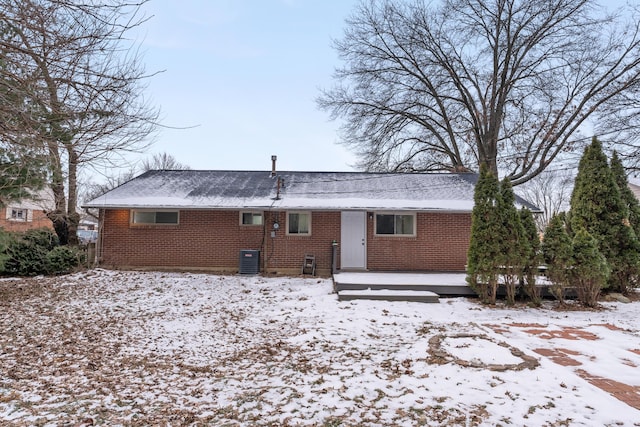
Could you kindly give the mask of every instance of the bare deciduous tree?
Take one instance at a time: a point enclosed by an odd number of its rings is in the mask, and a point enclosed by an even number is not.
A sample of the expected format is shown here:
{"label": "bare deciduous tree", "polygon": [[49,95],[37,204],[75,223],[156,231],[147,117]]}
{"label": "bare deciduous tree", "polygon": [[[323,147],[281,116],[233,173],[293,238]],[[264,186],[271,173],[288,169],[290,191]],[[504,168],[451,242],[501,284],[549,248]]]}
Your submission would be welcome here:
{"label": "bare deciduous tree", "polygon": [[534,215],[534,218],[538,231],[543,232],[546,228],[553,216],[569,209],[569,204],[573,187],[574,171],[570,170],[546,170],[517,188],[517,193],[541,209],[541,213]]}
{"label": "bare deciduous tree", "polygon": [[143,173],[150,170],[188,170],[191,168],[189,166],[181,163],[173,156],[170,154],[165,152],[153,154],[151,158],[148,158],[143,161],[141,167]]}
{"label": "bare deciduous tree", "polygon": [[357,151],[365,170],[475,170],[482,164],[509,177],[516,186],[539,174],[563,153],[576,150],[589,140],[579,134],[584,124],[601,124],[598,133],[627,129],[628,155],[638,153],[636,133],[640,125],[640,22],[637,6],[609,13],[593,0],[445,0],[438,2],[383,0],[365,0],[350,18],[343,38],[335,42],[335,47],[345,65],[335,72],[336,87],[323,91],[318,100],[319,106],[344,121],[342,142]]}
{"label": "bare deciduous tree", "polygon": [[79,167],[112,161],[123,152],[138,151],[148,145],[148,137],[155,127],[158,110],[147,104],[143,96],[145,78],[150,77],[145,71],[135,43],[127,39],[127,34],[146,20],[140,13],[140,8],[147,0],[131,2],[124,0],[91,0],[80,2],[69,0],[0,0],[0,48],[3,56],[2,79],[15,82],[15,90],[20,93],[20,102],[3,106],[2,111],[14,118],[11,127],[2,129],[2,139],[38,148],[46,155],[50,174],[49,184],[55,198],[55,206],[48,214],[62,243],[77,243],[77,227],[80,219],[77,212],[78,188],[77,179]]}
{"label": "bare deciduous tree", "polygon": [[[83,196],[84,201],[90,201],[121,185],[137,176],[139,174],[152,170],[190,170],[190,167],[180,162],[172,155],[165,152],[154,154],[149,158],[143,160],[139,168],[134,166],[123,172],[117,175],[107,176],[104,182],[100,183],[90,183],[83,186],[85,190]],[[98,214],[97,210],[87,210],[88,214],[98,220]]]}

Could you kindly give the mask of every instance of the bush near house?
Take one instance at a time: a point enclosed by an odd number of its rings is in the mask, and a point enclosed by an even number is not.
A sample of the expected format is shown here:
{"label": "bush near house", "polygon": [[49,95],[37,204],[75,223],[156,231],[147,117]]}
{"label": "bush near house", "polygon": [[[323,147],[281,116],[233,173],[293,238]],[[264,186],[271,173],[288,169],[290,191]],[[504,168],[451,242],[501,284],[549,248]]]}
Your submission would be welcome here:
{"label": "bush near house", "polygon": [[61,246],[55,233],[51,229],[42,228],[19,233],[11,233],[0,229],[0,274],[23,276],[31,276],[47,274],[59,274],[68,273],[84,264],[85,253],[78,248],[67,246]]}
{"label": "bush near house", "polygon": [[605,258],[599,250],[597,240],[593,237],[584,229],[580,229],[576,232],[573,242],[573,267],[569,272],[576,289],[580,303],[587,307],[593,307],[597,306],[598,298],[602,289],[607,287],[607,282],[610,272],[609,267]]}
{"label": "bush near house", "polygon": [[515,196],[509,179],[504,179],[500,183],[492,172],[483,167],[475,189],[470,243],[467,260],[467,284],[477,292],[484,304],[495,304],[498,285],[503,284],[506,294],[506,302],[510,305],[514,304],[520,287],[526,286],[525,291],[531,298],[534,305],[539,303],[539,295],[535,290],[535,280],[534,271],[537,271],[539,241],[535,243],[531,239],[538,239],[530,212],[519,212],[515,205]]}
{"label": "bush near house", "polygon": [[498,209],[498,200],[500,196],[500,188],[497,177],[487,168],[483,167],[476,185],[474,195],[474,205],[472,213],[472,219],[471,236],[467,259],[467,283],[479,296],[483,303],[492,304],[496,302],[499,269],[502,263],[502,255],[503,247],[500,240],[502,226],[501,219]]}
{"label": "bush near house", "polygon": [[544,261],[547,266],[547,277],[551,282],[550,292],[558,300],[561,305],[565,305],[565,292],[569,285],[570,280],[569,273],[573,258],[573,249],[572,240],[567,231],[567,226],[566,215],[562,212],[552,217],[547,227],[542,244],[542,254]]}
{"label": "bush near house", "polygon": [[501,234],[498,236],[501,243],[500,258],[501,268],[499,272],[506,292],[506,301],[508,305],[514,305],[518,288],[523,279],[527,255],[531,248],[531,244],[527,241],[528,237],[522,224],[519,212],[515,205],[515,196],[509,179],[505,178],[500,184],[500,191],[497,205],[497,209],[501,222]]}
{"label": "bush near house", "polygon": [[524,230],[524,236],[523,241],[525,253],[524,252],[523,268],[521,281],[521,285],[530,301],[531,305],[536,307],[541,305],[541,294],[540,289],[536,284],[536,278],[539,267],[542,262],[541,245],[539,236],[533,214],[529,209],[523,208],[519,211],[520,221]]}
{"label": "bush near house", "polygon": [[[640,206],[627,189],[627,182],[621,162],[615,153],[610,165],[599,141],[595,137],[580,160],[569,212],[554,216],[547,227],[542,245],[542,255],[547,266],[547,277],[551,283],[550,292],[563,304],[567,287],[575,290],[581,305],[594,308],[602,289],[626,293],[640,281],[640,241],[635,231],[635,226],[640,227]],[[494,303],[498,282],[505,286],[506,302],[512,304],[517,294],[517,286],[521,286],[534,305],[539,304],[534,269],[539,252],[535,230],[527,213],[516,211],[510,183],[506,178],[499,184],[496,177],[484,170],[480,175],[475,191],[471,238],[467,267],[467,281],[485,303]]]}

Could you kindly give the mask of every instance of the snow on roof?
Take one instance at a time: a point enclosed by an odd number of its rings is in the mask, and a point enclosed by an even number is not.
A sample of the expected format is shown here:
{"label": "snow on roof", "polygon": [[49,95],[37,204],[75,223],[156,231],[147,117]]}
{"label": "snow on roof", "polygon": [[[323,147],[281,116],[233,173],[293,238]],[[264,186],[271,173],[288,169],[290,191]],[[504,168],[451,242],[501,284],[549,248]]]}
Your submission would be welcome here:
{"label": "snow on roof", "polygon": [[[356,172],[280,172],[274,177],[267,171],[175,171],[159,170],[147,172],[85,204],[87,208],[222,209],[288,209],[339,210],[426,210],[471,211],[473,207],[473,193],[477,175],[465,173],[378,173]],[[521,199],[517,199],[520,205],[534,207]]]}

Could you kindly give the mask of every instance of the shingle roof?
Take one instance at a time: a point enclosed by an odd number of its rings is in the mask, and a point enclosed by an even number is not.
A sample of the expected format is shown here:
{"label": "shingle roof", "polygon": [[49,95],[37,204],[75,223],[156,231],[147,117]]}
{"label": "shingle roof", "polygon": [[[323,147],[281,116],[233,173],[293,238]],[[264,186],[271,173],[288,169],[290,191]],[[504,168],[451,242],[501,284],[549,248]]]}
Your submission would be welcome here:
{"label": "shingle roof", "polygon": [[[274,178],[266,171],[158,171],[147,172],[87,203],[83,207],[102,208],[231,209],[290,209],[339,210],[428,210],[471,211],[473,204],[473,193],[477,175],[473,174],[331,172],[278,172]],[[533,206],[518,198],[518,203],[529,207]]]}

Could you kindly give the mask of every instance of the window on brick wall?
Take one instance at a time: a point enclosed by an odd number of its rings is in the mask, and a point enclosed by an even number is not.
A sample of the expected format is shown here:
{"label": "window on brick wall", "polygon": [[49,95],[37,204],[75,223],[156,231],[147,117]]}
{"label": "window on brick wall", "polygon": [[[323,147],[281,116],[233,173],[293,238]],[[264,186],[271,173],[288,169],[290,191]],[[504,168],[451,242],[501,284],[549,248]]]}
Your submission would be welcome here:
{"label": "window on brick wall", "polygon": [[287,234],[294,235],[311,235],[311,212],[287,212]]}
{"label": "window on brick wall", "polygon": [[175,225],[179,223],[179,211],[169,210],[154,211],[150,210],[131,210],[131,223],[134,225]]}
{"label": "window on brick wall", "polygon": [[263,216],[262,212],[240,212],[240,221],[241,225],[263,225]]}
{"label": "window on brick wall", "polygon": [[375,224],[375,234],[385,236],[389,235],[408,236],[416,236],[415,223],[415,214],[378,213],[375,216],[376,223]]}
{"label": "window on brick wall", "polygon": [[28,209],[18,208],[8,208],[7,213],[7,219],[14,221],[31,221],[32,217]]}

